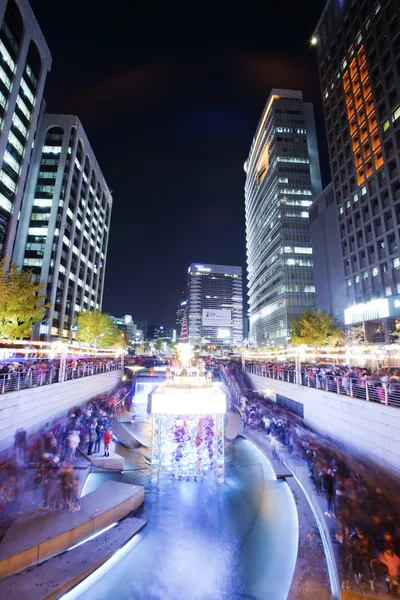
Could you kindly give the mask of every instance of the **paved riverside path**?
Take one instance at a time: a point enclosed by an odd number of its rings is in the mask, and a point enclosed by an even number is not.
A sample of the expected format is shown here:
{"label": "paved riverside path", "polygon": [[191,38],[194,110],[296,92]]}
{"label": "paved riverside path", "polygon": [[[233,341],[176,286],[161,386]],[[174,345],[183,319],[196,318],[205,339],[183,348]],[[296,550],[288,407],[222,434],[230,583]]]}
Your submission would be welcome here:
{"label": "paved riverside path", "polygon": [[6,598],[10,597],[14,600],[55,600],[59,598],[66,592],[86,577],[107,560],[115,552],[143,528],[146,523],[145,520],[132,517],[128,517],[106,532],[100,534],[96,537],[68,551],[54,557],[35,567],[0,580],[0,598]]}
{"label": "paved riverside path", "polygon": [[[330,553],[336,562],[336,546],[333,542],[337,528],[337,520],[325,517],[324,513],[327,509],[327,502],[324,496],[318,495],[310,479],[307,465],[304,460],[290,455],[283,446],[279,452],[280,459],[285,462],[304,488],[310,499],[325,533],[325,538],[330,549]],[[315,568],[316,555],[307,558],[307,548],[308,542],[304,543],[300,540],[299,564],[303,577],[296,568],[291,593],[295,595],[289,595],[287,600],[304,600],[313,599],[324,600],[325,596],[321,595],[321,589],[312,593],[307,591],[309,583],[312,581],[306,573],[311,571],[315,573],[314,583],[322,580],[322,572],[319,576]],[[302,514],[304,518],[304,523],[310,525],[315,519],[300,487],[295,488],[295,481],[289,478],[288,483],[295,496],[298,509],[301,533]],[[391,597],[385,592],[381,580],[378,584],[379,588],[378,592],[367,591],[363,596],[359,596],[354,592],[347,592],[348,596],[340,590],[340,600],[351,600],[359,598],[386,600]],[[247,428],[245,436],[255,442],[270,457],[272,465],[274,462],[269,444],[264,432],[253,430]],[[298,576],[298,587],[297,592],[295,583]],[[324,551],[321,541],[321,552]]]}
{"label": "paved riverside path", "polygon": [[14,573],[31,565],[37,564],[65,550],[71,546],[126,516],[130,512],[138,508],[144,502],[144,491],[143,487],[112,481],[107,481],[101,487],[80,499],[80,510],[76,512],[56,512],[50,513],[36,512],[26,515],[15,521],[6,533],[0,545],[0,576],[4,576]]}

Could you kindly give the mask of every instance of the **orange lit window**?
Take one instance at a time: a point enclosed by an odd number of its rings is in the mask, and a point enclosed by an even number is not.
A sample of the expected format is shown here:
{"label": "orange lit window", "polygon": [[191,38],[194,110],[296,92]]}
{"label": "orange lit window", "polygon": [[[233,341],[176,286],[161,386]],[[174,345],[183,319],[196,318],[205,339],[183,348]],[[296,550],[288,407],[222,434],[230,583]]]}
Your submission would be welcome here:
{"label": "orange lit window", "polygon": [[[384,162],[381,145],[377,129],[376,111],[374,105],[364,47],[361,45],[357,52],[356,58],[352,59],[350,66],[345,69],[342,75],[342,81],[345,94],[346,108],[355,166],[357,173],[357,182],[359,186],[373,174],[374,168],[378,169]],[[354,53],[352,47],[348,50],[350,56]],[[360,141],[362,150],[360,153]],[[365,114],[369,115],[366,120]],[[371,147],[373,152],[372,156]]]}

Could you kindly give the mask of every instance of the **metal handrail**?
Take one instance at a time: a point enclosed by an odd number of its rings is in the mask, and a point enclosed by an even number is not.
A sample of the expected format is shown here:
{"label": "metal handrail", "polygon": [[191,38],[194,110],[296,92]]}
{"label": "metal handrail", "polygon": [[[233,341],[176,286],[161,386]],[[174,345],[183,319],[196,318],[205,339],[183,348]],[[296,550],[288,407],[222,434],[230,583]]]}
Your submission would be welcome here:
{"label": "metal handrail", "polygon": [[30,369],[24,372],[20,371],[11,372],[6,374],[0,374],[0,395],[11,392],[34,387],[68,381],[94,375],[122,370],[122,366],[120,361],[114,364],[83,365],[75,367],[68,366],[60,380],[60,368]]}
{"label": "metal handrail", "polygon": [[334,375],[322,373],[318,373],[305,369],[301,369],[301,381],[297,381],[297,372],[293,369],[280,369],[257,365],[252,365],[246,364],[245,367],[246,372],[291,384],[296,384],[333,393],[340,395],[345,395],[367,401],[372,401],[394,406],[400,406],[400,381],[385,381],[361,378],[351,378],[345,374]]}

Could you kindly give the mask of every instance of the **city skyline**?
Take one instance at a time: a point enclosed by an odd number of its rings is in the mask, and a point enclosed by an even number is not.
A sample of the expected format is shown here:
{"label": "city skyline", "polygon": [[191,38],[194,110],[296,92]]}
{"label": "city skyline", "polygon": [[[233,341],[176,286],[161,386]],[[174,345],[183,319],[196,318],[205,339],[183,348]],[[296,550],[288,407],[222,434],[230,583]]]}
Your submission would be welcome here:
{"label": "city skyline", "polygon": [[[197,258],[210,263],[241,265],[245,273],[244,178],[242,167],[264,104],[273,86],[303,89],[305,100],[315,103],[324,184],[328,182],[325,146],[316,59],[309,40],[320,13],[320,3],[311,3],[306,12],[300,9],[288,18],[280,8],[272,9],[276,19],[285,23],[281,29],[292,34],[281,40],[275,33],[267,43],[256,16],[232,14],[228,24],[222,24],[222,15],[214,14],[211,24],[201,21],[192,24],[186,15],[171,14],[166,24],[159,14],[155,20],[144,10],[137,15],[134,30],[137,35],[131,49],[110,31],[107,53],[95,45],[109,21],[102,9],[96,10],[96,24],[92,23],[86,8],[80,9],[80,19],[73,21],[74,36],[79,43],[70,47],[70,61],[62,61],[62,52],[71,27],[74,1],[66,11],[33,1],[32,6],[53,57],[53,65],[45,91],[48,112],[74,113],[81,119],[114,197],[114,201],[104,293],[103,309],[112,314],[130,313],[136,318],[173,325],[177,302],[185,285],[186,265]],[[168,24],[178,40],[184,37],[187,51],[184,57],[179,56],[173,36],[157,35]],[[157,272],[157,277],[147,279],[145,283],[137,276],[137,272]],[[188,209],[191,203],[196,209],[196,220]],[[236,242],[227,244],[225,232]],[[99,54],[99,60],[94,59],[93,44]],[[142,31],[147,32],[152,44],[144,39]],[[159,287],[165,291],[160,302]],[[81,55],[86,57],[84,63],[77,58]],[[95,94],[97,104],[90,102]],[[208,43],[201,43],[204,34]],[[113,294],[117,286],[121,293]],[[123,134],[118,124],[123,124]]]}

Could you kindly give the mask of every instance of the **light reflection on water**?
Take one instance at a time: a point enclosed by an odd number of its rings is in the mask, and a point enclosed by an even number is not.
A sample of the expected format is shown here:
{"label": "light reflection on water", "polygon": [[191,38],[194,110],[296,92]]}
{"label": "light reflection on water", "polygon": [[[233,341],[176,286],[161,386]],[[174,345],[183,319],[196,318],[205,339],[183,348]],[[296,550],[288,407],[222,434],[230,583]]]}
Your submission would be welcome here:
{"label": "light reflection on water", "polygon": [[[272,469],[259,451],[247,440],[239,439],[226,448],[226,484],[218,486],[215,482],[215,473],[201,482],[176,481],[166,476],[162,477],[157,488],[147,484],[149,471],[133,471],[120,474],[96,473],[89,476],[85,490],[85,494],[101,485],[108,479],[145,485],[145,503],[138,515],[148,520],[141,541],[103,577],[81,596],[88,600],[100,600],[115,597],[124,600],[209,600],[249,598],[268,598],[282,600],[286,597],[294,566],[297,549],[297,515],[293,513],[293,500],[286,484],[275,480]],[[148,465],[145,448],[142,454],[143,465]]]}

